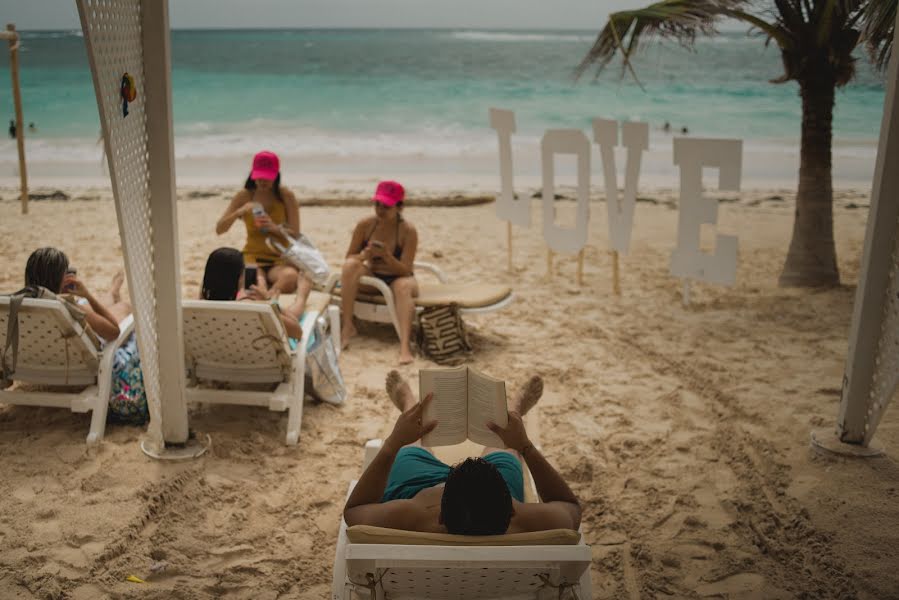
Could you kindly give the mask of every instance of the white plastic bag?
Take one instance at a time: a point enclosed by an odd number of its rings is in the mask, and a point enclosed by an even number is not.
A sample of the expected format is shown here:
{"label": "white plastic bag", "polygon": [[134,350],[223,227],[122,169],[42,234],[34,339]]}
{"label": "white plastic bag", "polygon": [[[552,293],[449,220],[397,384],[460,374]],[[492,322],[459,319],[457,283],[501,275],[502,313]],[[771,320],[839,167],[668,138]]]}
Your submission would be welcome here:
{"label": "white plastic bag", "polygon": [[347,392],[339,367],[337,355],[332,336],[327,335],[323,317],[319,317],[315,325],[315,339],[312,346],[306,350],[306,372],[311,378],[313,395],[321,400],[338,406],[346,400]]}
{"label": "white plastic bag", "polygon": [[270,237],[266,241],[275,251],[280,252],[283,258],[308,275],[316,285],[324,285],[330,276],[330,269],[322,254],[308,237],[301,233],[295,238],[290,238],[290,246],[285,246],[281,241]]}

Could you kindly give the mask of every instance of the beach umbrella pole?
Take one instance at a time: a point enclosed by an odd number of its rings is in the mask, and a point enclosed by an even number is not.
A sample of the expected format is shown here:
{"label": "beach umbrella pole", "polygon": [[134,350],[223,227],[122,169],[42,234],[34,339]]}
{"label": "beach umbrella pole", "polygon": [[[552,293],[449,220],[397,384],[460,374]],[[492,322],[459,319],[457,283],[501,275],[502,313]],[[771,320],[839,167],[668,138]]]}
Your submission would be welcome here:
{"label": "beach umbrella pole", "polygon": [[899,160],[899,51],[899,18],[897,18],[892,57],[889,65],[884,110],[863,254],[862,267],[854,304],[848,354],[844,373],[839,413],[835,430],[812,431],[812,443],[814,447],[838,453],[859,456],[876,456],[883,452],[873,439],[877,427],[899,383],[899,169],[895,168]]}
{"label": "beach umbrella pole", "polygon": [[24,140],[24,122],[19,77],[18,55],[19,37],[14,24],[7,24],[6,31],[0,32],[0,36],[8,41],[10,56],[10,65],[15,116],[20,185],[21,210],[23,215],[28,213],[28,190]]}
{"label": "beach umbrella pole", "polygon": [[198,456],[206,449],[189,436],[185,389],[185,358],[182,330],[180,263],[175,182],[168,2],[136,0],[77,0],[95,89],[132,303],[142,372],[150,416],[148,435],[140,447],[153,458],[176,459]]}

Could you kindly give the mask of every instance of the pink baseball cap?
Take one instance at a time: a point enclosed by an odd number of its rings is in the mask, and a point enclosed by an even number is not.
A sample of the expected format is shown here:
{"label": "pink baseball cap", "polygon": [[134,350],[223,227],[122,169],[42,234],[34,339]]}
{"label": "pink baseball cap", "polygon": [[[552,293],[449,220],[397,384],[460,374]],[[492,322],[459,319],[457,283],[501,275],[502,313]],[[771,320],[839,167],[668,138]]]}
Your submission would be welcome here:
{"label": "pink baseball cap", "polygon": [[375,194],[372,199],[373,202],[378,202],[391,207],[396,205],[404,200],[405,191],[402,185],[395,181],[383,181],[378,184]]}
{"label": "pink baseball cap", "polygon": [[250,178],[254,180],[257,179],[262,179],[275,180],[280,170],[279,158],[275,153],[268,151],[261,151],[254,156]]}

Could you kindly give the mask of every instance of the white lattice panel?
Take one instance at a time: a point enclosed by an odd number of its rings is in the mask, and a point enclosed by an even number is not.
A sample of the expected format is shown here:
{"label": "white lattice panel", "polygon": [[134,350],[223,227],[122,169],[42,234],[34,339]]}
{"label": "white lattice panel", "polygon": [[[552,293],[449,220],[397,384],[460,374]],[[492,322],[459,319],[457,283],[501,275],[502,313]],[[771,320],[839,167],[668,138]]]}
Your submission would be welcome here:
{"label": "white lattice panel", "polygon": [[[28,306],[35,301],[25,299],[18,315],[19,331],[17,374],[16,379],[38,383],[82,383],[95,380],[98,366],[98,357],[92,343],[83,332],[80,326],[73,321],[61,304],[54,302],[55,306],[49,307],[43,301],[44,307]],[[0,348],[5,347],[8,318],[8,304],[0,307]]]}
{"label": "white lattice panel", "polygon": [[206,310],[191,307],[192,301],[183,308],[185,357],[189,364],[193,363],[215,365],[222,370],[231,367],[241,370],[271,367],[279,368],[284,377],[289,373],[291,363],[286,339],[274,313],[269,306],[261,306],[266,312],[230,310]]}
{"label": "white lattice panel", "polygon": [[[151,416],[150,435],[161,438],[160,378],[158,336],[157,291],[154,287],[154,250],[151,239],[149,179],[149,160],[141,32],[141,0],[79,0],[88,44],[96,71],[95,75],[102,123],[108,143],[107,152],[126,265],[141,358],[141,367]],[[128,104],[128,116],[123,116],[120,87],[125,72],[134,77],[137,93],[136,100]]]}
{"label": "white lattice panel", "polygon": [[[373,579],[380,580],[387,597],[395,600],[430,599],[491,599],[495,598],[512,599],[533,599],[539,597],[538,592],[544,585],[541,575],[552,581],[558,580],[558,572],[549,572],[544,568],[512,568],[504,569],[482,568],[431,568],[399,569],[391,568],[379,572]],[[351,581],[366,581],[365,573],[350,573]]]}
{"label": "white lattice panel", "polygon": [[897,227],[892,255],[892,267],[884,305],[880,334],[874,361],[874,368],[870,393],[868,401],[865,425],[865,439],[869,442],[894,394],[899,383],[899,222]]}

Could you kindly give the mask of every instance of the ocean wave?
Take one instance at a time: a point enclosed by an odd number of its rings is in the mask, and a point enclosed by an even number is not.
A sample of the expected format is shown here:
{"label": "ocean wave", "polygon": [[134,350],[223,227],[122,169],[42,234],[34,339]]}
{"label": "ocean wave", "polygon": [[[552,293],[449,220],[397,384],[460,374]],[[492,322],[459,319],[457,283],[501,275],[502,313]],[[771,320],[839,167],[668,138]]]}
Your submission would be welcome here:
{"label": "ocean wave", "polygon": [[70,37],[83,37],[83,32],[80,30],[56,31],[22,31],[18,32],[23,40],[55,39]]}
{"label": "ocean wave", "polygon": [[[297,160],[325,158],[356,160],[379,159],[425,159],[448,160],[482,158],[486,160],[495,160],[497,149],[496,133],[492,129],[469,130],[441,127],[426,127],[411,132],[355,132],[343,130],[326,130],[303,128],[212,131],[203,126],[180,129],[175,136],[175,159],[217,160],[249,157],[264,148]],[[72,164],[99,162],[102,156],[102,146],[93,138],[72,137],[29,140],[27,158],[29,162]],[[748,155],[798,155],[798,140],[789,138],[744,139],[744,152]],[[860,158],[873,161],[877,150],[876,140],[863,138],[836,138],[832,149],[835,157]],[[539,157],[540,135],[516,133],[512,139],[515,153],[523,160],[535,160]],[[672,136],[654,128],[651,132],[650,153],[670,152]],[[0,157],[15,157],[15,140],[0,140]]]}
{"label": "ocean wave", "polygon": [[520,42],[547,41],[574,42],[580,43],[594,40],[593,36],[585,35],[578,33],[567,34],[561,33],[534,33],[467,30],[465,31],[458,31],[450,33],[450,36],[456,39],[475,41]]}

